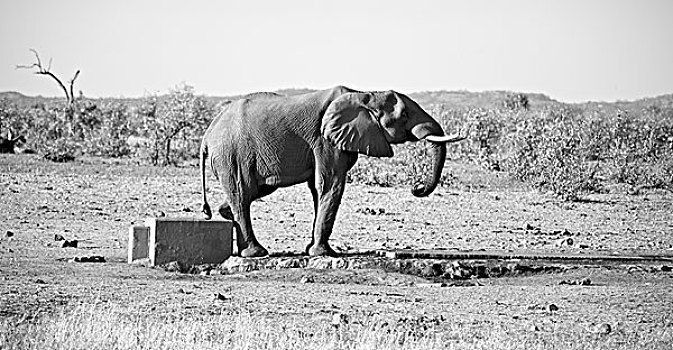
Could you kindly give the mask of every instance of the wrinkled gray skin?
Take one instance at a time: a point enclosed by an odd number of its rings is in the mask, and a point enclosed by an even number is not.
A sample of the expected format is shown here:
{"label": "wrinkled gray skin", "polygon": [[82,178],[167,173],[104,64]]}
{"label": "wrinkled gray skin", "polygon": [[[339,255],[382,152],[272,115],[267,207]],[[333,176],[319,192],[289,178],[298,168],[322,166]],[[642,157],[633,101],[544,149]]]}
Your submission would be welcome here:
{"label": "wrinkled gray skin", "polygon": [[411,192],[416,196],[427,196],[434,190],[439,180],[445,159],[446,143],[461,140],[457,137],[438,139],[444,133],[440,125],[417,104],[405,95],[393,91],[377,92],[360,92],[341,86],[298,96],[283,96],[272,93],[256,93],[227,104],[211,124],[204,135],[201,148],[201,177],[203,189],[203,212],[207,220],[213,216],[206,198],[205,166],[207,159],[213,173],[222,184],[226,199],[219,209],[220,215],[235,222],[238,249],[241,256],[254,257],[268,255],[267,250],[256,240],[251,223],[250,207],[252,202],[280,188],[306,182],[312,194],[315,212],[311,243],[306,247],[309,255],[337,255],[328,243],[346,182],[346,175],[355,163],[359,154],[378,157],[392,157],[391,144],[433,138],[433,169],[421,185],[417,185]]}

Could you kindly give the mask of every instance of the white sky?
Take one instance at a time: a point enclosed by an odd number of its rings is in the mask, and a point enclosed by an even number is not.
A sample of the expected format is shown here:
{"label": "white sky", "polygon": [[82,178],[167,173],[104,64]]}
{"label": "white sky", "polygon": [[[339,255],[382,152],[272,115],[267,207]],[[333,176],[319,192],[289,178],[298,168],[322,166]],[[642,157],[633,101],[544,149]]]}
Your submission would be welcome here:
{"label": "white sky", "polygon": [[53,57],[52,71],[67,81],[80,68],[76,89],[92,97],[137,97],[149,92],[163,92],[183,82],[194,86],[199,94],[226,95],[293,87],[324,88],[340,84],[363,90],[393,89],[402,92],[433,90],[504,90],[545,93],[556,99],[568,102],[629,99],[673,93],[673,1],[669,0],[571,0],[461,1],[389,0],[383,1],[349,0],[190,1],[178,0],[153,1],[131,0],[100,1],[82,0],[0,0],[0,91],[17,91],[30,95],[60,96],[61,92],[54,82],[25,70],[16,70],[15,65],[33,63],[30,47],[36,49],[45,63]]}

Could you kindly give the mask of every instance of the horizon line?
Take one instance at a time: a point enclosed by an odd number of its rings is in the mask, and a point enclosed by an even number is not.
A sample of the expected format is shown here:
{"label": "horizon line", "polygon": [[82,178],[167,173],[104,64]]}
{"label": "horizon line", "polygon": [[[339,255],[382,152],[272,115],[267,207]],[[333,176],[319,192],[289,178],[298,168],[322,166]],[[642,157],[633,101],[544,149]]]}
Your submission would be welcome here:
{"label": "horizon line", "polygon": [[[499,89],[489,90],[480,90],[458,89],[451,90],[447,89],[442,89],[438,90],[421,90],[403,93],[409,95],[413,94],[442,93],[467,93],[471,94],[492,93],[508,93],[513,94],[536,95],[542,96],[551,101],[567,104],[602,103],[622,103],[635,102],[643,100],[662,98],[673,94],[673,91],[656,95],[645,96],[633,99],[595,100],[590,99],[572,102],[564,101],[556,98],[544,92],[519,91]],[[169,94],[172,88],[168,88],[169,91],[154,93],[147,92],[143,95],[131,96],[120,95],[116,96],[90,96],[83,94],[84,97],[90,99],[140,99],[149,96],[161,96]],[[0,91],[0,95],[14,93],[19,94],[23,97],[28,98],[64,99],[66,98],[58,94],[50,95],[45,95],[39,94],[35,95],[31,95],[15,90]],[[248,92],[227,94],[212,94],[195,91],[195,95],[204,97],[223,98],[237,97],[256,92],[261,92],[261,90]],[[276,89],[269,92],[281,92],[287,90],[300,90],[319,91],[323,89],[304,87],[288,87]],[[176,87],[181,86],[178,83]]]}

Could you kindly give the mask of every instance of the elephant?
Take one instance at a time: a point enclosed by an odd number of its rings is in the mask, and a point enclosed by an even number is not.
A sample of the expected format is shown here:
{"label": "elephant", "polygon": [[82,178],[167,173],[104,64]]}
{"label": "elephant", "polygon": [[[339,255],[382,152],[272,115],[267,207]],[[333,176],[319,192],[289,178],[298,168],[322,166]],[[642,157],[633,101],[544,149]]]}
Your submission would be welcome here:
{"label": "elephant", "polygon": [[440,124],[408,96],[394,91],[364,92],[340,86],[329,89],[300,95],[284,96],[273,93],[256,93],[226,104],[210,124],[203,137],[200,150],[200,171],[202,191],[202,211],[205,219],[212,219],[212,212],[206,197],[206,160],[211,171],[222,185],[225,199],[218,211],[221,216],[234,222],[238,252],[243,257],[261,257],[269,254],[256,238],[252,226],[250,208],[253,201],[270,194],[279,188],[306,183],[311,193],[314,206],[314,216],[311,241],[305,249],[309,256],[338,256],[328,243],[345,187],[347,173],[355,164],[359,154],[376,157],[393,157],[392,144],[423,140],[430,142],[433,161],[431,173],[411,190],[416,197],[426,196],[433,192],[439,181],[446,156],[446,144],[464,139],[460,134],[445,135]]}

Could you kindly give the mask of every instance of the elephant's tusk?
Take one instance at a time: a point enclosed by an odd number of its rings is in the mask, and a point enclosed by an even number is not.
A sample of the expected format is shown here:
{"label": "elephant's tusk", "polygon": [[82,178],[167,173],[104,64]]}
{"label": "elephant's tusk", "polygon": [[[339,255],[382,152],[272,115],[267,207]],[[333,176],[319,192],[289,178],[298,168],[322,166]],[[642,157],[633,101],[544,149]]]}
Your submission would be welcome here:
{"label": "elephant's tusk", "polygon": [[467,138],[466,136],[463,136],[459,134],[453,134],[449,135],[445,135],[441,136],[433,135],[429,135],[425,137],[425,140],[436,143],[449,143],[461,141]]}

